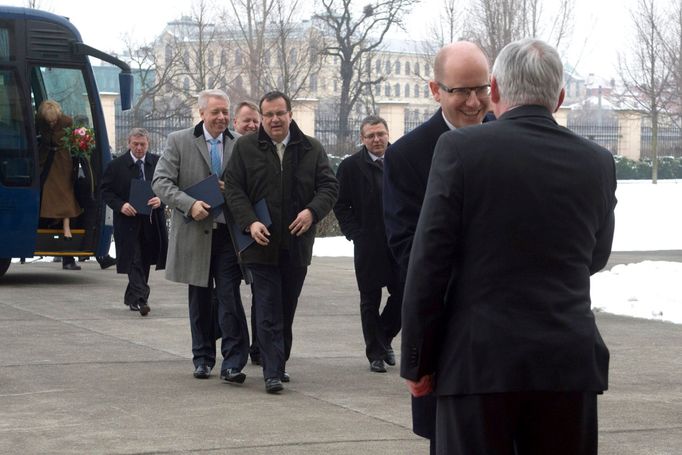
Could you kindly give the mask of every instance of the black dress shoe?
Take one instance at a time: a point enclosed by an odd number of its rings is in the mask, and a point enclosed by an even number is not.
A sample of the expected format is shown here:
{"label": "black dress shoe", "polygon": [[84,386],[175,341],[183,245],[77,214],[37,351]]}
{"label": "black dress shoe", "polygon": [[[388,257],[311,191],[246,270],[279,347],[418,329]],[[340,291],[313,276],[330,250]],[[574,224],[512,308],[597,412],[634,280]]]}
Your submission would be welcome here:
{"label": "black dress shoe", "polygon": [[396,363],[395,356],[393,349],[389,346],[387,349],[386,354],[384,360],[389,366],[395,366]]}
{"label": "black dress shoe", "polygon": [[72,263],[67,263],[62,265],[62,268],[65,270],[81,270],[81,267],[74,262]]}
{"label": "black dress shoe", "polygon": [[286,383],[290,382],[290,377],[288,373],[286,372],[282,373],[281,382]]}
{"label": "black dress shoe", "polygon": [[208,367],[210,366],[203,364],[199,364],[195,369],[193,374],[195,378],[200,379],[205,379],[209,378],[211,371],[211,367]]}
{"label": "black dress shoe", "polygon": [[383,360],[375,360],[370,362],[370,369],[372,372],[381,373],[386,373],[387,371],[385,367],[384,362]]}
{"label": "black dress shoe", "polygon": [[117,261],[116,259],[108,255],[106,256],[98,259],[101,269],[106,269],[114,265],[116,265]]}
{"label": "black dress shoe", "polygon": [[150,312],[150,308],[147,303],[142,303],[144,304],[139,305],[139,309],[141,316],[145,316]]}
{"label": "black dress shoe", "polygon": [[244,373],[236,369],[228,369],[221,372],[221,379],[229,383],[240,384],[244,383],[246,376]]}
{"label": "black dress shoe", "polygon": [[283,388],[282,381],[278,378],[269,378],[265,380],[265,388],[267,393],[277,393],[283,390]]}
{"label": "black dress shoe", "polygon": [[138,303],[136,302],[134,302],[128,305],[131,312],[132,311],[140,311],[140,307]]}

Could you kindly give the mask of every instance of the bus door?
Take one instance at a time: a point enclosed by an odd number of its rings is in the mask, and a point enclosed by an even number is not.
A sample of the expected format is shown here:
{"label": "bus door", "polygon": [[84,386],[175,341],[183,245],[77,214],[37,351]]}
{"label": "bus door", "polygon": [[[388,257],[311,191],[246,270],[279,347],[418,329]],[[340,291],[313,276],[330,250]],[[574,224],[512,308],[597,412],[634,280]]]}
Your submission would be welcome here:
{"label": "bus door", "polygon": [[[88,160],[81,163],[74,162],[74,189],[77,201],[82,211],[81,215],[71,220],[73,239],[67,239],[62,236],[61,222],[57,220],[41,219],[38,231],[38,237],[36,245],[36,255],[48,253],[57,253],[73,255],[95,255],[99,232],[100,206],[97,202],[97,187],[102,169],[101,137],[97,147]],[[81,69],[41,65],[30,66],[32,105],[35,114],[40,103],[46,100],[56,101],[61,107],[63,113],[71,118],[74,127],[84,126],[93,129],[96,137],[106,129],[94,119],[84,73]]]}

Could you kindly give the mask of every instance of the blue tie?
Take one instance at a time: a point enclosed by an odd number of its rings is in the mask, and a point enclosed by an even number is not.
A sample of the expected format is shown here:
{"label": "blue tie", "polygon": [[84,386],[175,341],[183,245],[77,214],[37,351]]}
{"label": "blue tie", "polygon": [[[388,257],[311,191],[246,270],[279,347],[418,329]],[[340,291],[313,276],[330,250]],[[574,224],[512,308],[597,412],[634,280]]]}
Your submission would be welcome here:
{"label": "blue tie", "polygon": [[211,145],[210,149],[211,157],[211,162],[212,170],[216,175],[220,176],[221,172],[221,153],[219,145],[220,145],[220,140],[216,139],[208,139]]}

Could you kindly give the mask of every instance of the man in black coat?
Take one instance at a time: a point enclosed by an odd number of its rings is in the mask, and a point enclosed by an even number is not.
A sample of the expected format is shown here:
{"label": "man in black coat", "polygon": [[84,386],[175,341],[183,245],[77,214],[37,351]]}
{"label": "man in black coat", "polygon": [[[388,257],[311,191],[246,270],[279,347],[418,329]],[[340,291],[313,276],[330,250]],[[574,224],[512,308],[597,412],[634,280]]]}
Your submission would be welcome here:
{"label": "man in black coat", "polygon": [[[370,370],[379,373],[387,372],[384,364],[395,365],[395,359],[391,343],[399,331],[402,293],[398,268],[388,248],[383,218],[382,190],[384,154],[389,142],[388,125],[382,117],[368,116],[361,122],[360,133],[363,148],[340,163],[337,173],[339,184],[339,196],[333,208],[343,234],[354,243],[354,259],[356,278],[360,294],[360,312],[367,357],[370,363]],[[380,312],[383,287],[387,287],[389,294],[384,310]]]}
{"label": "man in black coat", "polygon": [[[472,42],[456,42],[439,49],[434,61],[434,79],[428,83],[433,97],[440,105],[440,109],[426,122],[401,138],[389,147],[386,153],[384,177],[384,213],[388,244],[401,270],[401,283],[403,287],[414,236],[425,192],[434,149],[440,135],[452,129],[480,124],[490,107],[488,92],[489,76],[488,62],[482,51]],[[423,397],[412,399],[413,432],[431,441],[431,454],[435,451],[435,428],[436,400],[431,394]]]}
{"label": "man in black coat", "polygon": [[444,134],[438,142],[411,253],[404,298],[401,375],[407,379],[411,392],[417,396],[434,390],[437,396],[437,453],[536,454],[597,454],[597,394],[606,390],[609,354],[596,326],[590,300],[590,275],[606,265],[613,240],[616,179],[614,160],[609,151],[559,126],[552,116],[563,100],[563,66],[556,50],[540,40],[528,39],[508,44],[499,55],[492,71],[491,96],[497,121]]}
{"label": "man in black coat", "polygon": [[138,210],[130,204],[130,196],[131,180],[142,179],[151,182],[159,156],[147,153],[149,145],[149,136],[147,130],[140,128],[133,128],[128,136],[128,151],[109,163],[103,176],[102,185],[102,193],[104,201],[114,212],[114,233],[118,273],[127,273],[129,282],[124,295],[124,303],[133,311],[139,311],[142,316],[146,316],[150,310],[148,299],[150,292],[148,281],[151,264],[156,264],[156,270],[164,269],[168,242],[165,219],[164,206],[158,197],[154,196],[147,201],[147,205],[152,207],[151,215],[138,215]]}

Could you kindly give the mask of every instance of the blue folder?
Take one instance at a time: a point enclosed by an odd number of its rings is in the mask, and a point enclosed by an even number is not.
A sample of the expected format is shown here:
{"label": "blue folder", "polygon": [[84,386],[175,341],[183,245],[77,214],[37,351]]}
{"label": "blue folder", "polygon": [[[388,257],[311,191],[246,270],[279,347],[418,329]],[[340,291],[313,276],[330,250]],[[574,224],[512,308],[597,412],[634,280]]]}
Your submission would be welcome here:
{"label": "blue folder", "polygon": [[129,203],[136,211],[138,215],[150,215],[152,211],[152,207],[147,204],[149,200],[155,196],[151,186],[151,183],[142,179],[132,179],[130,184]]}
{"label": "blue folder", "polygon": [[[220,214],[222,210],[222,206],[225,202],[223,195],[220,189],[218,178],[215,174],[211,174],[206,178],[197,183],[190,186],[184,189],[184,192],[195,199],[203,201],[211,206],[211,212],[214,218]],[[187,216],[186,222],[192,221],[191,217]]]}
{"label": "blue folder", "polygon": [[[248,234],[241,230],[237,224],[233,224],[232,233],[234,242],[237,246],[238,252],[241,253],[252,244],[256,241]],[[272,222],[266,201],[264,198],[254,204],[253,208],[258,220],[268,228],[272,227]]]}

